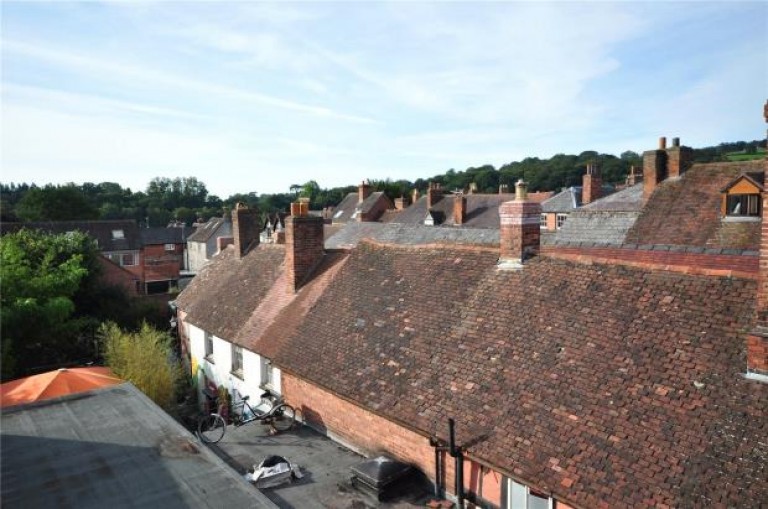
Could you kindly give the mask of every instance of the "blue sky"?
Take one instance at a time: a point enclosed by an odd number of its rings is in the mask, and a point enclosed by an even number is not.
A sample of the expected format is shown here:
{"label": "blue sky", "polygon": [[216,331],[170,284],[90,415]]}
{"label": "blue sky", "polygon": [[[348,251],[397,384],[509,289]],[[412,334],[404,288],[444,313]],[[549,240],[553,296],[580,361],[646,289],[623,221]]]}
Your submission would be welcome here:
{"label": "blue sky", "polygon": [[581,2],[494,3],[364,2],[329,3],[175,2],[2,2],[2,182],[114,182],[141,191],[153,177],[195,176],[206,184],[210,192],[224,198],[236,192],[276,193],[314,178],[323,188],[355,184],[364,179],[414,179],[488,163],[497,166],[523,158],[595,150],[616,154],[655,148],[658,136],[680,137],[685,145],[700,146],[765,136],[762,108],[768,94],[768,2],[667,3]]}

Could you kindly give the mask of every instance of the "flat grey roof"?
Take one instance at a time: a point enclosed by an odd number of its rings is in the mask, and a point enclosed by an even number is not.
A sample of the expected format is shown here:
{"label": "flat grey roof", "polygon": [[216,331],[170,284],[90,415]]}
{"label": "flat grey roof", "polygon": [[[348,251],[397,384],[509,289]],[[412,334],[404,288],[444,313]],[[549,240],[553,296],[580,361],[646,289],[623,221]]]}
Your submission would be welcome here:
{"label": "flat grey roof", "polygon": [[1,489],[3,507],[44,508],[106,508],[111,509],[144,507],[179,508],[226,507],[271,508],[277,507],[129,382],[77,395],[3,409],[0,415]]}

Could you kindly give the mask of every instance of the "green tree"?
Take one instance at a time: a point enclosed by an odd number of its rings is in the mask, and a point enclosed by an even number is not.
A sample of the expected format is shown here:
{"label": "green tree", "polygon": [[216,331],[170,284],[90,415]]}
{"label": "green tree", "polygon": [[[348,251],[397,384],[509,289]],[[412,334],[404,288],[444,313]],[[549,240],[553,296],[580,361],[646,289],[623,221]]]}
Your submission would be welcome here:
{"label": "green tree", "polygon": [[16,205],[16,215],[24,221],[56,221],[97,219],[99,215],[97,208],[90,203],[80,188],[71,183],[65,186],[47,185],[43,188],[33,187],[28,190]]}
{"label": "green tree", "polygon": [[37,366],[58,364],[93,355],[92,346],[81,333],[85,324],[84,320],[76,315],[76,300],[81,286],[95,266],[97,253],[91,239],[84,234],[77,232],[58,235],[48,235],[37,231],[23,230],[4,236],[0,242],[0,278],[3,286],[0,301],[2,313],[0,320],[3,342],[3,354],[2,377],[6,379]]}
{"label": "green tree", "polygon": [[175,401],[176,389],[182,374],[182,368],[172,349],[172,340],[169,335],[154,328],[145,323],[137,332],[125,331],[111,321],[102,325],[100,331],[104,358],[107,364],[117,376],[132,383],[162,408],[170,411]]}

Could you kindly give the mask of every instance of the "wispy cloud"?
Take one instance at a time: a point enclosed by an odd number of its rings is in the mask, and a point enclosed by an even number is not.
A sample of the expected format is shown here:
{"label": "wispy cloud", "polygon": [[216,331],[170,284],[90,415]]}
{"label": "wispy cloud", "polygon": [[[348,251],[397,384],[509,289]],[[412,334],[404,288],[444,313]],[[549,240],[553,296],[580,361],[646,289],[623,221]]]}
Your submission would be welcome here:
{"label": "wispy cloud", "polygon": [[374,119],[338,112],[326,107],[310,105],[270,95],[209,82],[196,80],[149,68],[86,56],[31,43],[5,40],[3,44],[3,51],[41,60],[70,69],[76,69],[96,75],[103,79],[112,79],[117,78],[137,80],[157,86],[162,86],[187,91],[194,91],[200,94],[219,96],[258,103],[267,106],[335,119],[358,123],[375,123]]}

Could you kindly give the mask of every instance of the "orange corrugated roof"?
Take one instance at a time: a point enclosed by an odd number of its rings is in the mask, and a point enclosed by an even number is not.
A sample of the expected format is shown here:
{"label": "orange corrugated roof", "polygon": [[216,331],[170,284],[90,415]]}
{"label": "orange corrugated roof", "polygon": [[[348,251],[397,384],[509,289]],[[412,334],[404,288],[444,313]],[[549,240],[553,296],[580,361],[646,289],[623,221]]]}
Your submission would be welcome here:
{"label": "orange corrugated roof", "polygon": [[113,374],[109,368],[103,367],[86,367],[84,368],[61,368],[57,370],[12,381],[0,385],[0,407],[4,407],[34,402],[84,392],[98,388],[125,382]]}

